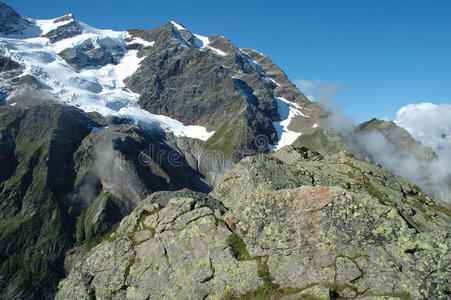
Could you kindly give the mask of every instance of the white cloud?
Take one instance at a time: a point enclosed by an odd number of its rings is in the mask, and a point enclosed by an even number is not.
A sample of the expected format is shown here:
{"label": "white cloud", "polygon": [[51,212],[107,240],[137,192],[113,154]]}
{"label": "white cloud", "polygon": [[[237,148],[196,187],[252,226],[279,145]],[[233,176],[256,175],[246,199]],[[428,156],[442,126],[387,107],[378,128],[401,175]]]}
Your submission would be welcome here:
{"label": "white cloud", "polygon": [[321,80],[315,79],[317,80],[299,79],[293,81],[301,92],[305,95],[307,99],[313,102],[323,102],[324,105],[329,106],[333,101],[330,100],[334,98],[335,93],[344,88],[340,84]]}
{"label": "white cloud", "polygon": [[447,153],[451,154],[451,105],[447,104],[442,104],[438,105],[430,103],[422,103],[418,104],[410,104],[401,108],[397,113],[395,121],[397,125],[406,129],[412,136],[423,144],[430,147],[438,154]]}
{"label": "white cloud", "polygon": [[317,86],[317,82],[311,80],[301,79],[297,79],[299,80],[294,80],[295,85],[303,92],[309,94],[311,94],[313,91]]}
{"label": "white cloud", "polygon": [[428,178],[427,182],[433,191],[434,196],[446,202],[451,203],[451,109],[451,105],[445,104],[419,103],[421,104],[410,104],[403,107],[397,112],[395,123],[399,126],[405,128],[412,136],[423,144],[430,147],[436,152],[438,159],[430,162],[418,169],[418,173]]}

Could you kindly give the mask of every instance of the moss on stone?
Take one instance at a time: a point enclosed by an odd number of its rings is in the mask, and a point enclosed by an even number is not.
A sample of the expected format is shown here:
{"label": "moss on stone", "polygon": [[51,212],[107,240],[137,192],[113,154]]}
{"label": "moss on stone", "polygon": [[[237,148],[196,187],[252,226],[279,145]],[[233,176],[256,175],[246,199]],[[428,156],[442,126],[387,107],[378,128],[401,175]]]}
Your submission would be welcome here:
{"label": "moss on stone", "polygon": [[[287,288],[289,289],[279,289],[279,285],[274,282],[274,280],[269,271],[267,263],[267,257],[262,257],[258,256],[254,257],[251,257],[242,238],[233,232],[228,238],[228,242],[232,250],[233,254],[236,259],[241,261],[246,260],[255,260],[257,263],[257,274],[259,278],[263,281],[263,285],[257,289],[250,291],[243,295],[238,298],[241,299],[278,299],[280,296],[285,295],[292,293],[298,289]],[[231,297],[230,299],[236,299]]]}
{"label": "moss on stone", "polygon": [[314,295],[306,294],[302,294],[298,297],[300,297],[300,299],[305,300],[321,300],[321,298],[313,296]]}
{"label": "moss on stone", "polygon": [[133,256],[128,263],[126,268],[125,271],[125,275],[128,276],[130,275],[130,270],[134,263],[135,263],[136,259],[136,258],[137,257]]}
{"label": "moss on stone", "polygon": [[384,297],[382,298],[391,297],[396,298],[404,300],[409,300],[413,299],[408,292],[392,292],[394,293],[380,294],[362,294],[361,297]]}
{"label": "moss on stone", "polygon": [[262,287],[260,289],[263,291],[267,291],[268,293],[274,291],[278,291],[279,289],[279,285],[275,283],[268,269],[267,261],[267,257],[259,257],[257,261],[258,261],[258,265],[257,274],[263,281],[264,283]]}
{"label": "moss on stone", "polygon": [[248,251],[244,242],[241,237],[234,233],[231,233],[228,238],[228,242],[232,250],[234,257],[238,260],[248,260],[252,259]]}
{"label": "moss on stone", "polygon": [[[229,295],[226,296],[222,299],[233,300],[239,300],[237,299],[248,300],[252,299],[255,300],[271,300],[280,299],[284,296],[291,295],[301,291],[301,289],[297,288],[274,289],[270,289],[269,290],[267,286],[263,286],[257,289],[249,291],[244,294],[239,296]],[[300,295],[300,299],[319,299],[319,298],[309,295]]]}
{"label": "moss on stone", "polygon": [[102,236],[91,237],[84,242],[84,249],[85,253],[90,251],[90,250],[98,245],[104,241],[109,241],[111,236],[113,235],[116,230],[118,226],[118,224],[117,224],[113,226],[109,232]]}
{"label": "moss on stone", "polygon": [[154,234],[152,234],[154,237],[155,233],[155,229],[151,227],[146,226],[144,223],[145,219],[150,216],[158,212],[159,210],[156,206],[154,209],[150,211],[144,210],[141,213],[138,219],[134,228],[134,232],[136,232],[140,230],[145,230],[143,229],[149,230]]}

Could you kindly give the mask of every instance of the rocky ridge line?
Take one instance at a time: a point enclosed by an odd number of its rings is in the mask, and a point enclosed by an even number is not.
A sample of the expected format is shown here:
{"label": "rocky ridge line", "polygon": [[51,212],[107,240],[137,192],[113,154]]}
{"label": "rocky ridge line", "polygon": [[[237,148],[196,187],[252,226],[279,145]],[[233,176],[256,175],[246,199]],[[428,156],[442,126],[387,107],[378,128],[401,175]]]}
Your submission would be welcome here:
{"label": "rocky ridge line", "polygon": [[95,248],[74,268],[69,277],[60,283],[57,299],[98,297],[124,299],[157,299],[161,298],[192,299],[268,298],[295,299],[308,297],[317,299],[352,298],[378,299],[382,297],[393,299],[446,299],[449,295],[450,263],[450,210],[426,197],[417,187],[383,169],[354,159],[349,154],[341,153],[326,158],[305,149],[287,147],[273,154],[246,158],[227,174],[209,196],[200,194],[156,194],[146,200],[129,216],[122,221],[117,231],[106,241]]}

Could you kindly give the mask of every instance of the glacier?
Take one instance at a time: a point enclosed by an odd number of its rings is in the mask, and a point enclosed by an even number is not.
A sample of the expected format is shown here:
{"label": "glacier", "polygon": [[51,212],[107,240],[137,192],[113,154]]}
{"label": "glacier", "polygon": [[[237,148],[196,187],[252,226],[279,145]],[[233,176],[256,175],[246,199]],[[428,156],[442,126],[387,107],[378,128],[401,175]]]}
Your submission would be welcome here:
{"label": "glacier", "polygon": [[[133,44],[140,44],[144,47],[152,47],[154,43],[132,36],[127,31],[118,31],[97,29],[75,19],[71,14],[59,18],[47,20],[27,19],[27,26],[20,34],[0,36],[0,54],[21,64],[23,68],[20,77],[31,75],[38,79],[45,87],[50,96],[66,104],[77,107],[86,112],[97,112],[104,116],[116,116],[128,119],[145,128],[151,129],[156,127],[172,132],[177,136],[183,136],[199,139],[204,141],[214,134],[214,131],[207,131],[205,127],[193,125],[185,125],[179,121],[166,116],[153,114],[141,108],[138,103],[139,95],[126,88],[124,80],[135,72],[139,67],[143,59],[137,56],[138,50],[128,50],[127,46]],[[110,52],[115,61],[106,65],[90,66],[77,70],[72,67],[58,54],[69,48],[86,47],[87,45],[105,49]],[[81,34],[51,43],[48,38],[43,36],[72,22],[81,29]],[[10,105],[14,105],[13,100],[23,90],[16,90],[5,99]],[[209,47],[203,41],[201,47]],[[196,35],[200,39],[205,40],[202,36]]]}

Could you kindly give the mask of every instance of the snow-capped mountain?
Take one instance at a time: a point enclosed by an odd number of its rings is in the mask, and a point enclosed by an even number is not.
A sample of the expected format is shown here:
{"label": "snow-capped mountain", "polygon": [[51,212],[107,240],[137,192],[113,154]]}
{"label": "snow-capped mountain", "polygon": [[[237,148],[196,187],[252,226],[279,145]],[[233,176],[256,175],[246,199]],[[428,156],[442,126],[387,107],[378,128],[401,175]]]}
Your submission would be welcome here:
{"label": "snow-capped mountain", "polygon": [[[136,87],[136,75],[145,60],[148,67],[151,55],[164,53],[175,48],[177,52],[184,53],[184,49],[200,53],[208,60],[209,68],[219,67],[225,69],[229,69],[226,75],[235,86],[227,86],[231,91],[227,91],[223,98],[208,105],[209,114],[214,114],[215,106],[220,105],[226,107],[231,104],[229,98],[240,98],[251,114],[250,118],[259,119],[263,118],[263,124],[256,125],[257,134],[268,136],[264,142],[269,148],[278,149],[293,142],[302,134],[299,128],[288,128],[295,117],[310,118],[308,111],[310,105],[299,91],[295,90],[294,97],[292,83],[283,75],[281,84],[277,82],[243,49],[238,49],[222,36],[207,37],[192,33],[183,26],[173,21],[154,31],[117,31],[96,29],[78,20],[71,14],[48,20],[39,20],[28,18],[22,18],[4,6],[3,14],[8,15],[8,28],[3,27],[0,37],[0,55],[3,59],[19,65],[12,74],[0,74],[1,85],[0,90],[8,105],[16,105],[14,98],[30,89],[30,82],[42,95],[79,108],[87,112],[97,112],[104,116],[116,116],[126,118],[144,128],[161,128],[174,134],[207,141],[223,124],[210,120],[193,121],[174,113],[166,108],[162,109],[168,103],[160,103],[158,108],[150,108],[145,99],[149,92]],[[150,100],[154,102],[161,99],[162,90],[173,92],[186,86],[206,85],[201,77],[197,83],[195,77],[189,81],[171,87],[171,83],[158,87]],[[246,50],[261,59],[267,59],[262,53]],[[252,75],[252,87],[242,77]],[[308,127],[318,126],[316,121],[309,121]],[[291,89],[290,94],[283,94],[287,87]],[[208,73],[211,69],[205,69],[196,71]],[[260,95],[254,95],[254,90],[260,90]],[[145,80],[155,74],[146,74]],[[210,101],[201,95],[202,101]],[[132,78],[131,82],[126,83],[127,78]],[[204,64],[197,60],[196,65]],[[194,109],[200,105],[195,102]],[[257,99],[254,104],[251,99]],[[202,73],[195,76],[202,77]]]}
{"label": "snow-capped mountain", "polygon": [[[56,19],[46,20],[29,20],[21,34],[9,35],[3,35],[0,41],[0,55],[20,64],[22,71],[18,78],[30,75],[37,79],[47,91],[64,103],[78,107],[87,112],[95,111],[105,116],[119,116],[128,118],[146,126],[150,126],[156,123],[165,129],[171,130],[177,135],[182,135],[205,140],[215,132],[207,132],[203,126],[185,126],[176,120],[164,116],[152,114],[140,108],[138,104],[139,95],[130,91],[125,87],[124,80],[135,72],[144,58],[137,57],[138,50],[130,49],[138,45],[145,47],[151,47],[153,43],[137,38],[133,38],[126,32],[120,32],[108,30],[98,30],[76,20],[69,14]],[[9,98],[13,99],[16,93],[21,93],[22,89],[17,89],[13,84],[9,85],[5,84],[1,92],[10,94]]]}

